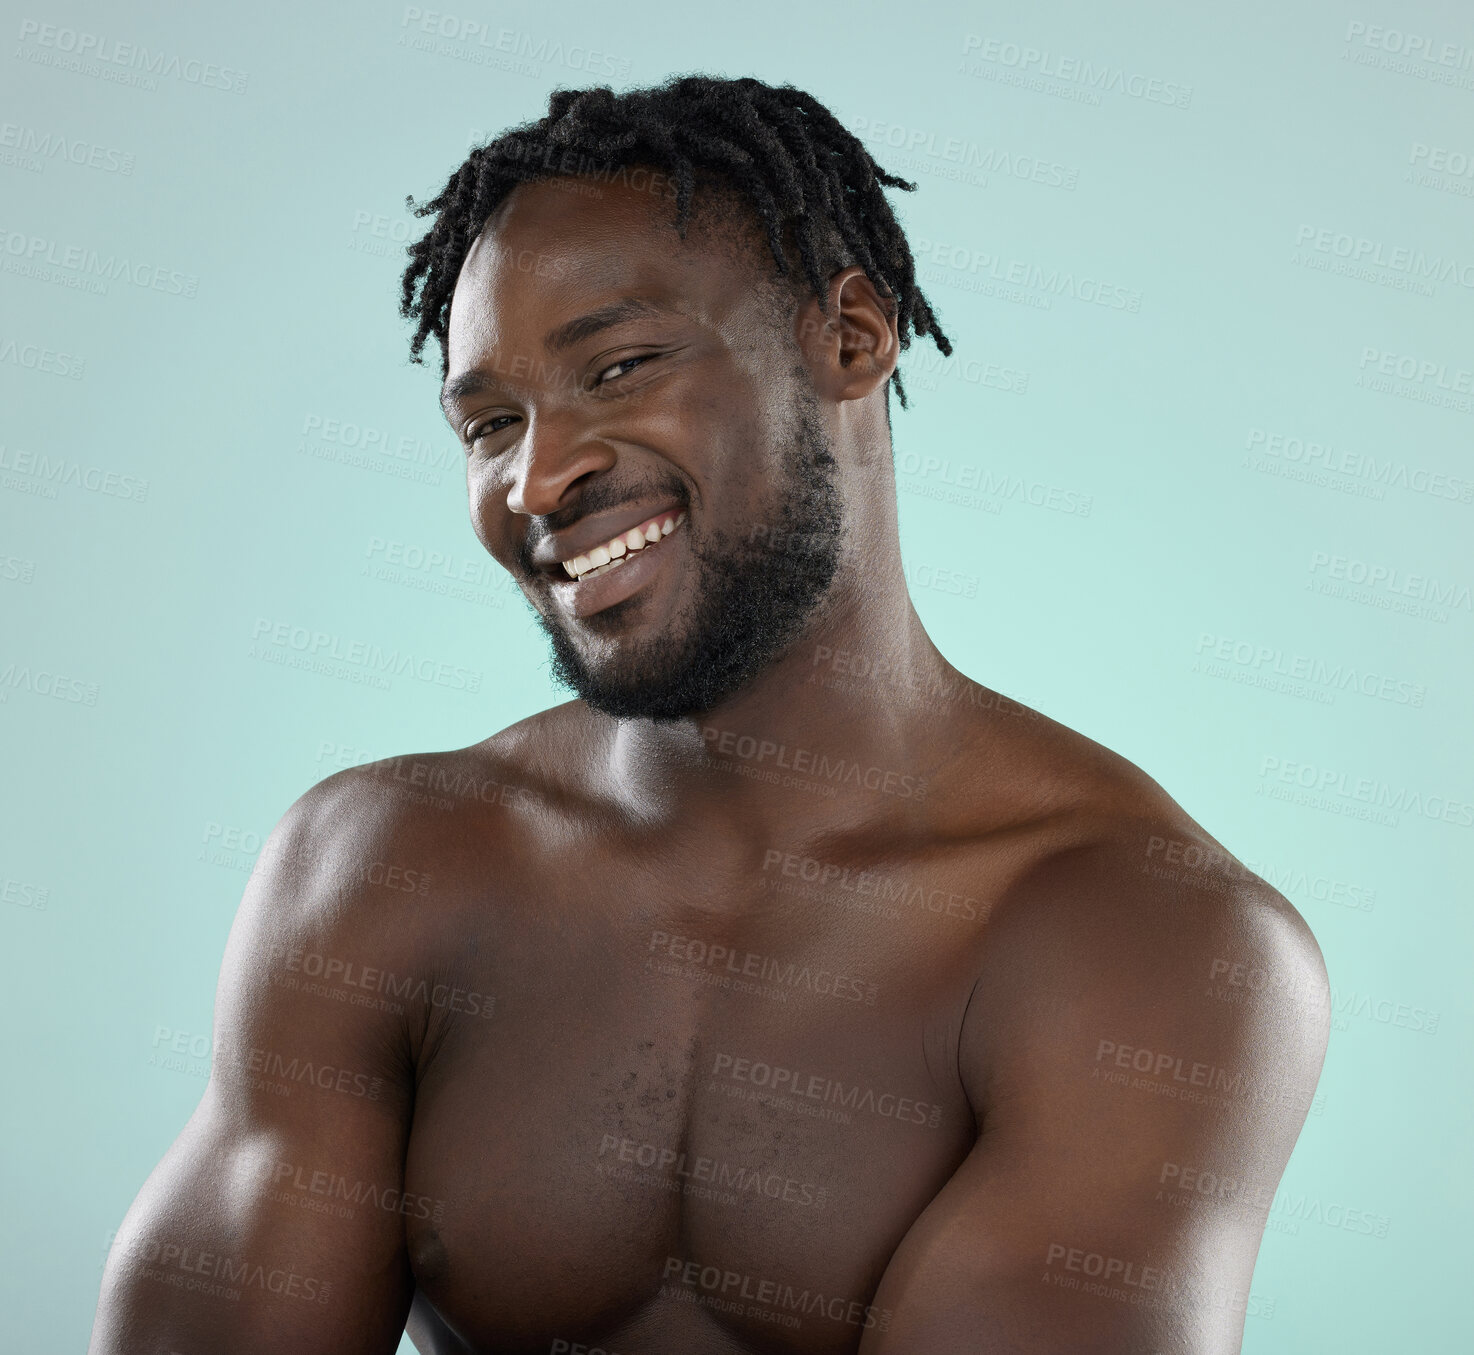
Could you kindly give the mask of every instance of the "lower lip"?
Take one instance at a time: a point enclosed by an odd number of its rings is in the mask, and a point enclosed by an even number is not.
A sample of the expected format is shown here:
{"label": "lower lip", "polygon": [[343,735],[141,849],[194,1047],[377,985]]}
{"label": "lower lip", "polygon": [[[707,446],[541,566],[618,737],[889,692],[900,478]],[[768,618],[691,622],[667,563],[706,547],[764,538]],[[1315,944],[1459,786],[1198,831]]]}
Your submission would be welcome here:
{"label": "lower lip", "polygon": [[564,607],[577,618],[585,618],[626,599],[652,580],[673,555],[676,538],[684,536],[686,524],[682,523],[667,536],[636,551],[631,551],[622,558],[627,562],[594,578],[555,580],[553,584],[554,595]]}

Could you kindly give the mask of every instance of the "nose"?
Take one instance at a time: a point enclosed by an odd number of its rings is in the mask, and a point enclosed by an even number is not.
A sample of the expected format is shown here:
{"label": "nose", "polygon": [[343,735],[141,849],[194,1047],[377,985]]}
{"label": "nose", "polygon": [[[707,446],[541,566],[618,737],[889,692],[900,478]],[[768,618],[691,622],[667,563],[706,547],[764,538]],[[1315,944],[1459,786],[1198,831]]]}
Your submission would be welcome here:
{"label": "nose", "polygon": [[547,516],[563,505],[570,488],[585,475],[610,468],[616,455],[608,444],[586,435],[585,425],[575,411],[559,412],[529,411],[527,426],[515,452],[511,464],[512,485],[506,501],[511,512],[532,516]]}

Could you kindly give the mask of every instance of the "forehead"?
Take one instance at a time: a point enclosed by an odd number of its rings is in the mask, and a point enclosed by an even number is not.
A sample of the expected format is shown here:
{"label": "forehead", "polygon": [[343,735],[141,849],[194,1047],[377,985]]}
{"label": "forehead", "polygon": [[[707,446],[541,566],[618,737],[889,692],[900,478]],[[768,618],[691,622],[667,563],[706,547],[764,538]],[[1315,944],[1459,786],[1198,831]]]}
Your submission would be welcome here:
{"label": "forehead", "polygon": [[514,338],[532,343],[548,325],[576,314],[575,308],[633,293],[713,323],[751,291],[751,256],[737,243],[740,233],[731,228],[711,229],[694,210],[683,241],[676,230],[673,181],[646,173],[643,188],[571,178],[542,180],[518,185],[491,214],[469,250],[458,276],[448,320],[448,365],[452,373],[475,365],[489,350]]}

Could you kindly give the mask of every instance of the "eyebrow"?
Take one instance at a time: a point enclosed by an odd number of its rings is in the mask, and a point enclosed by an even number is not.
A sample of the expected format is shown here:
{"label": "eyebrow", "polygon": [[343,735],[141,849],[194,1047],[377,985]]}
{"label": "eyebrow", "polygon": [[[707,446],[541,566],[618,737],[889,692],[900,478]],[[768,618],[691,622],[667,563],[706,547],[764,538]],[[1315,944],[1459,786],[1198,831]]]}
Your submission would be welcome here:
{"label": "eyebrow", "polygon": [[[636,318],[667,313],[663,308],[638,297],[628,296],[606,304],[563,323],[550,330],[543,338],[543,348],[550,353],[560,353],[604,330]],[[440,396],[442,409],[447,411],[456,400],[497,387],[502,384],[494,374],[473,369],[448,379],[443,385]]]}

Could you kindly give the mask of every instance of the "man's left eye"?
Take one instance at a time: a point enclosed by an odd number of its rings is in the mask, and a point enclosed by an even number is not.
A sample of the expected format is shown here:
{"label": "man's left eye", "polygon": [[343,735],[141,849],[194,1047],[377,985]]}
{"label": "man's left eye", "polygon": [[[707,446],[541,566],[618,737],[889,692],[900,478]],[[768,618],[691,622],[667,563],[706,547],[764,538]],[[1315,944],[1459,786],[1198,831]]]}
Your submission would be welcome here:
{"label": "man's left eye", "polygon": [[655,355],[639,355],[622,359],[606,368],[596,378],[595,385],[604,384],[604,378],[611,372],[615,372],[628,364],[642,362]]}

